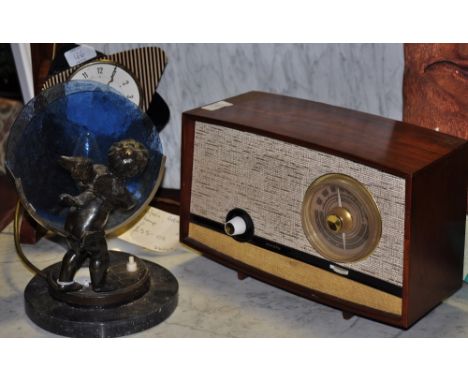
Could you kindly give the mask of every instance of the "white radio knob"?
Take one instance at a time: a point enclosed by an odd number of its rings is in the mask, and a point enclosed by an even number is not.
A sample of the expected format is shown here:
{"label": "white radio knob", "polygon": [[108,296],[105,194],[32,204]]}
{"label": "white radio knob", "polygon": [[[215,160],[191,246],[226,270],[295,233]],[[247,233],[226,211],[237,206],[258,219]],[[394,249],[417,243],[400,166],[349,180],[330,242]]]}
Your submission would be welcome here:
{"label": "white radio knob", "polygon": [[224,226],[224,229],[227,235],[231,236],[235,236],[244,234],[246,232],[247,228],[247,224],[245,220],[241,217],[240,216],[236,216],[227,222],[226,222]]}

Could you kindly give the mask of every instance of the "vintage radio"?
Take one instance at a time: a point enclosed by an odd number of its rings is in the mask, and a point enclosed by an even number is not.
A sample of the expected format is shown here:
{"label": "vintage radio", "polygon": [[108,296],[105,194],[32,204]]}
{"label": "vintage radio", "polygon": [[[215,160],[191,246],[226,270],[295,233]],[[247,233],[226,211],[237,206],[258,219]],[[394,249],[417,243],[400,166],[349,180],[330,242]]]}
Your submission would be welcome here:
{"label": "vintage radio", "polygon": [[300,99],[259,92],[252,92],[183,113],[181,201],[181,241],[200,251],[208,257],[237,271],[241,275],[253,277],[305,297],[340,309],[344,312],[357,314],[393,325],[407,328],[460,287],[462,282],[466,202],[466,178],[468,146],[464,140],[434,131],[372,115]]}

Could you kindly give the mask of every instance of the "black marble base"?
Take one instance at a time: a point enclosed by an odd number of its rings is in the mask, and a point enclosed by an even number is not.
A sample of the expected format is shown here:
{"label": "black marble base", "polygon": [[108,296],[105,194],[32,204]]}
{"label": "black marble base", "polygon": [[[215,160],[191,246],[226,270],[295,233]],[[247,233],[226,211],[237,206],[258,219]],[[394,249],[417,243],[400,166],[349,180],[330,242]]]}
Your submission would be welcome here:
{"label": "black marble base", "polygon": [[[132,334],[152,327],[160,323],[170,316],[177,306],[178,296],[178,283],[175,277],[166,269],[148,261],[144,261],[149,273],[150,286],[147,292],[133,301],[122,305],[105,307],[85,306],[79,306],[61,301],[52,296],[47,280],[39,276],[35,276],[29,283],[25,290],[25,307],[28,317],[35,323],[42,328],[53,333],[69,337],[117,337]],[[110,256],[121,256],[128,259],[129,254],[114,251]],[[59,266],[55,264],[43,270],[47,272]]]}
{"label": "black marble base", "polygon": [[[110,251],[110,261],[104,284],[99,292],[95,292],[91,285],[87,286],[82,286],[80,290],[64,292],[57,287],[57,280],[60,270],[61,263],[57,263],[47,268],[49,291],[52,296],[56,299],[78,307],[91,307],[102,308],[122,305],[129,302],[134,301],[143,295],[149,290],[150,284],[150,273],[145,261],[133,256],[138,269],[133,272],[129,272],[126,268],[129,256],[126,252]],[[84,262],[83,268],[88,268],[88,262]]]}

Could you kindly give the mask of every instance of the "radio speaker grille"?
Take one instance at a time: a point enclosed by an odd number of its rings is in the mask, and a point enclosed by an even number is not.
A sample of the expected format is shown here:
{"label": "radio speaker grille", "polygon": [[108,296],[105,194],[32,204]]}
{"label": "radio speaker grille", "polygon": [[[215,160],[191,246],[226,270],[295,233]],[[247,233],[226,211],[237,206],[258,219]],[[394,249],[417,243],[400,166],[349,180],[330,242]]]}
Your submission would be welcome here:
{"label": "radio speaker grille", "polygon": [[227,213],[234,208],[241,208],[247,211],[253,219],[255,230],[255,235],[297,250],[312,256],[321,257],[310,244],[302,230],[301,213],[303,197],[310,183],[320,176],[329,173],[340,173],[348,175],[356,179],[366,187],[372,195],[382,216],[382,236],[378,246],[372,255],[360,261],[345,264],[346,268],[352,269],[398,286],[403,286],[403,262],[405,195],[405,180],[401,178],[352,161],[281,141],[258,135],[206,123],[195,122],[195,134],[191,202],[191,213],[223,224]]}

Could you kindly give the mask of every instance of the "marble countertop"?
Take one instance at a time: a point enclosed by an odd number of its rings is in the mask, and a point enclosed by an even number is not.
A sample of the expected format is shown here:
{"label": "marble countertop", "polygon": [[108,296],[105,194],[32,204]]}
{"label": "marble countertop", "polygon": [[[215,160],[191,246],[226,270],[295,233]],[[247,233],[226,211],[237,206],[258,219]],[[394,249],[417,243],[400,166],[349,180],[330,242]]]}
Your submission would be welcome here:
{"label": "marble countertop", "polygon": [[[110,239],[108,248],[126,251],[155,262],[170,270],[179,281],[179,303],[174,313],[164,322],[155,327],[133,335],[130,337],[248,337],[286,337],[290,338],[305,337],[468,337],[468,284],[464,283],[460,290],[408,330],[403,330],[356,316],[348,320],[343,319],[340,311],[305,299],[250,278],[240,281],[236,273],[182,246],[169,253],[161,254],[145,250],[118,239]],[[0,337],[57,337],[36,326],[26,315],[24,310],[23,291],[33,275],[22,263],[15,251],[11,224],[0,235]],[[25,245],[24,250],[31,261],[41,268],[61,260],[64,250],[57,242],[42,238],[35,246]]]}

